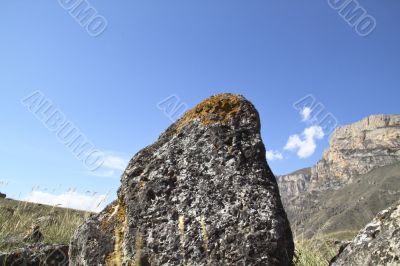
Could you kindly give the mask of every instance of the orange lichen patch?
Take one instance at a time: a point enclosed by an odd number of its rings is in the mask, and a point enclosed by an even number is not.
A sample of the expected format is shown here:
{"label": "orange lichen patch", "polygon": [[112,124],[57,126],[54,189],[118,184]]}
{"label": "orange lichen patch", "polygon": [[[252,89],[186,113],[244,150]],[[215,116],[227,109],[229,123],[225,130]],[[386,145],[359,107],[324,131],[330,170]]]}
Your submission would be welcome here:
{"label": "orange lichen patch", "polygon": [[123,201],[123,200],[120,199],[112,216],[116,215],[116,223],[114,231],[115,240],[114,245],[114,251],[106,257],[106,265],[113,266],[118,266],[123,264],[124,258],[123,250],[124,236],[125,231],[127,227],[126,207]]}
{"label": "orange lichen patch", "polygon": [[237,115],[240,111],[240,107],[243,100],[239,95],[229,94],[220,94],[218,95],[212,96],[199,104],[194,108],[185,113],[183,117],[179,119],[176,125],[176,130],[180,130],[182,128],[191,121],[198,118],[203,124],[208,125],[216,123],[220,123],[225,124],[232,118]]}

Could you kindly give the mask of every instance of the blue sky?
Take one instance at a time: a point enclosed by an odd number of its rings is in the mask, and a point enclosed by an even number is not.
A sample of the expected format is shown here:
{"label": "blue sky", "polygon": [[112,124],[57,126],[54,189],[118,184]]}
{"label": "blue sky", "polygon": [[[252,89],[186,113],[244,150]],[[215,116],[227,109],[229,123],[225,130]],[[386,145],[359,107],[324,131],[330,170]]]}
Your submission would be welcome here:
{"label": "blue sky", "polygon": [[[112,4],[107,1],[90,1],[98,16],[102,16],[107,23],[105,30],[97,37],[91,36],[62,5],[60,1],[25,1],[5,0],[0,2],[0,162],[0,190],[12,197],[90,209],[109,192],[105,203],[114,199],[124,165],[139,150],[154,141],[172,122],[156,105],[173,94],[180,98],[180,102],[192,107],[212,94],[230,92],[242,94],[254,103],[261,115],[263,140],[268,150],[275,151],[278,158],[268,162],[277,175],[315,164],[328,144],[328,136],[316,130],[317,124],[304,121],[292,104],[310,94],[323,105],[325,114],[331,113],[340,124],[351,123],[371,114],[384,113],[399,113],[400,16],[400,1],[358,1],[376,21],[376,29],[368,37],[362,37],[325,1],[208,1],[118,1]],[[106,156],[108,162],[95,172],[89,171],[25,105],[20,101],[38,89],[59,110]],[[303,152],[303,159],[298,156],[300,145],[314,144],[316,148]],[[283,148],[294,133],[298,139],[292,143],[292,150]],[[308,143],[301,134],[308,128],[308,136],[313,136]]]}

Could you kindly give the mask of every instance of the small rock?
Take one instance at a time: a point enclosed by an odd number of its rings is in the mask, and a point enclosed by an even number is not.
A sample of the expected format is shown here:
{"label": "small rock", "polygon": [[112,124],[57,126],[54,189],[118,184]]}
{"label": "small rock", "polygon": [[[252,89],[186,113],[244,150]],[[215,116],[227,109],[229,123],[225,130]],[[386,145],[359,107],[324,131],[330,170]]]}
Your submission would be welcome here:
{"label": "small rock", "polygon": [[40,230],[40,227],[37,225],[32,225],[30,230],[28,232],[24,237],[24,241],[26,242],[37,243],[43,241],[44,237]]}
{"label": "small rock", "polygon": [[54,245],[37,244],[29,246],[9,252],[0,254],[0,265],[18,265],[41,266],[45,265],[48,266],[65,266],[69,264],[68,253],[68,246],[62,245]]}

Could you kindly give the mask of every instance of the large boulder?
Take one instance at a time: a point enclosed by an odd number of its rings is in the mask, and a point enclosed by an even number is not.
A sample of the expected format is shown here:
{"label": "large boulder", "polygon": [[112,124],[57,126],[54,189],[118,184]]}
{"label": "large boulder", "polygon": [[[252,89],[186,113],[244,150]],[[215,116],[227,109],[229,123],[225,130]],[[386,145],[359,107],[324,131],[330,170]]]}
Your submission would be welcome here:
{"label": "large boulder", "polygon": [[122,176],[117,200],[100,213],[86,221],[75,233],[72,239],[69,253],[71,265],[291,265],[294,249],[291,230],[279,196],[279,192],[275,178],[266,162],[264,145],[261,139],[259,115],[254,106],[241,95],[221,94],[209,98],[188,112],[164,132],[155,143],[140,151],[132,158]]}
{"label": "large boulder", "polygon": [[381,212],[362,230],[359,233],[354,240],[343,249],[340,252],[331,262],[330,266],[349,266],[347,265],[358,266],[393,265],[400,265],[400,201],[397,204]]}

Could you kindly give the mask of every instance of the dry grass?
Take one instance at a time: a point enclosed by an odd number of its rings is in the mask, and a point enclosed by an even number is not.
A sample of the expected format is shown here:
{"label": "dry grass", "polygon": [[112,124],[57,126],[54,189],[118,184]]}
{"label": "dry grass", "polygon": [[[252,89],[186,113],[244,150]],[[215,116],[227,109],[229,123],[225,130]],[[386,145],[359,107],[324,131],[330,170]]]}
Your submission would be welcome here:
{"label": "dry grass", "polygon": [[335,256],[336,252],[336,248],[322,241],[310,240],[303,240],[299,241],[296,241],[295,245],[296,247],[296,251],[295,266],[325,266],[329,265],[329,261]]}
{"label": "dry grass", "polygon": [[297,243],[296,247],[296,251],[295,266],[327,266],[329,263],[329,259],[323,256],[316,248],[305,243]]}
{"label": "dry grass", "polygon": [[7,199],[0,199],[0,252],[8,251],[17,248],[22,247],[30,243],[24,241],[24,237],[32,226],[33,225],[38,225],[44,237],[43,242],[47,243],[68,244],[73,233],[77,228],[91,213],[43,205],[24,202]]}
{"label": "dry grass", "polygon": [[337,253],[340,245],[335,244],[336,241],[348,241],[353,239],[357,233],[357,231],[340,231],[324,235],[319,234],[311,239],[304,239],[298,236],[295,241],[296,251],[296,255],[295,266],[328,266],[330,261]]}

